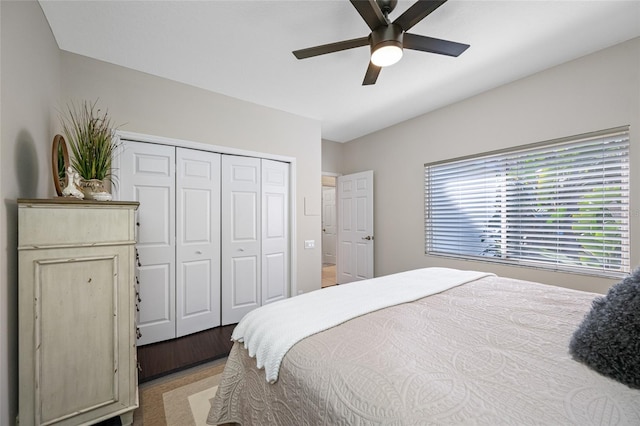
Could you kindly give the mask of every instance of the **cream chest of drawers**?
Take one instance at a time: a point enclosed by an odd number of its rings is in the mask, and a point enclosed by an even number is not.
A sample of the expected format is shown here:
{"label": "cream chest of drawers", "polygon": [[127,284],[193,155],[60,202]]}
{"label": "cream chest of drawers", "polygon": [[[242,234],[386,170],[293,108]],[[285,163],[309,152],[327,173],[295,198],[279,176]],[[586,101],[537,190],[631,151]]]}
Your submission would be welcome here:
{"label": "cream chest of drawers", "polygon": [[125,202],[96,202],[59,198],[38,200],[18,199],[19,316],[19,426],[42,425],[70,425],[91,424],[120,415],[123,425],[132,424],[133,410],[138,406],[137,391],[135,317],[135,232],[134,213],[139,203]]}

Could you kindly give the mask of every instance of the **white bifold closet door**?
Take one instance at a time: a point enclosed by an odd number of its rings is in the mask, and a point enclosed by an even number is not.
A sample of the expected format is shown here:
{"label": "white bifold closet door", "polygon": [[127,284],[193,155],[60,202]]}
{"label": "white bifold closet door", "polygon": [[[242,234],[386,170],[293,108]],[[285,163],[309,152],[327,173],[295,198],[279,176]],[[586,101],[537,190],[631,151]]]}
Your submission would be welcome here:
{"label": "white bifold closet door", "polygon": [[222,325],[237,323],[246,314],[261,305],[288,297],[289,289],[289,220],[288,216],[289,166],[285,163],[257,158],[223,155],[222,160]]}
{"label": "white bifold closet door", "polygon": [[281,162],[262,159],[262,242],[262,293],[261,297],[262,305],[280,300],[289,297],[289,203],[289,165]]}
{"label": "white bifold closet door", "polygon": [[176,193],[176,323],[176,338],[220,325],[220,158],[220,154],[181,148],[177,148]]}
{"label": "white bifold closet door", "polygon": [[138,323],[141,334],[138,346],[174,338],[219,326],[237,323],[248,312],[262,305],[289,297],[290,268],[289,163],[258,158],[214,153],[195,149],[143,142],[123,141],[123,152],[115,159],[119,182],[117,199],[139,201],[137,246],[141,265],[138,270],[140,297]]}
{"label": "white bifold closet door", "polygon": [[175,177],[175,147],[135,142],[124,141],[122,153],[118,157],[118,187],[119,199],[138,201],[140,205],[136,213],[137,237],[137,247],[139,259],[138,275],[140,299],[137,325],[141,333],[138,346],[175,337]]}
{"label": "white bifold closet door", "polygon": [[138,324],[141,334],[138,346],[186,335],[220,325],[220,154],[163,145],[124,141],[124,151],[118,156],[119,199],[139,201],[140,205],[137,214],[138,233],[137,246],[141,265],[138,269],[140,296]]}

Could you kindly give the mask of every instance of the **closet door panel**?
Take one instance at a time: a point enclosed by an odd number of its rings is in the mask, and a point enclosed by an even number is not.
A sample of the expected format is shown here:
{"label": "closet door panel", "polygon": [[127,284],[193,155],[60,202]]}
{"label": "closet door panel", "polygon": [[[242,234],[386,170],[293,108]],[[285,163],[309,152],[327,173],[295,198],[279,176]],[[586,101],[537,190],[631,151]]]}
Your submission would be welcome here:
{"label": "closet door panel", "polygon": [[262,296],[261,301],[262,305],[289,297],[289,199],[289,167],[288,163],[262,159],[262,198],[263,202],[262,215],[262,228],[261,245],[262,267],[261,275],[262,281]]}
{"label": "closet door panel", "polygon": [[173,311],[171,302],[174,298],[170,296],[172,290],[170,284],[174,281],[171,277],[172,269],[169,264],[157,264],[140,267],[138,273],[140,299],[145,303],[140,302],[140,310],[138,314],[138,325],[149,328],[153,324],[161,324],[172,323]]}
{"label": "closet door panel", "polygon": [[232,259],[231,282],[234,283],[232,290],[232,306],[236,308],[250,307],[254,307],[259,304],[258,291],[258,279],[257,268],[258,260],[257,256],[237,256]]}
{"label": "closet door panel", "polygon": [[177,209],[176,213],[177,233],[176,258],[178,271],[176,286],[176,312],[177,320],[176,327],[177,337],[215,327],[220,325],[220,160],[219,154],[188,149],[177,148]]}
{"label": "closet door panel", "polygon": [[222,155],[222,325],[237,323],[247,313],[261,304],[261,246],[260,242],[261,234],[261,160],[256,158]]}
{"label": "closet door panel", "polygon": [[275,253],[263,256],[263,300],[262,304],[268,303],[285,298],[288,291],[286,268],[287,264],[284,253]]}
{"label": "closet door panel", "polygon": [[[182,292],[180,293],[182,297],[182,302],[179,306],[183,307],[182,319],[186,319],[196,315],[211,311],[214,307],[210,300],[212,292],[209,284],[212,278],[210,273],[211,269],[211,260],[206,259],[199,261],[183,262],[182,267],[183,275],[178,280],[184,283]],[[218,324],[220,319],[217,319]]]}
{"label": "closet door panel", "polygon": [[136,215],[137,231],[137,246],[140,264],[138,271],[140,298],[138,324],[141,334],[138,345],[143,345],[175,337],[176,318],[175,313],[175,163],[175,147],[128,141],[123,141],[123,150],[119,157],[119,198],[123,200],[133,200],[141,203]]}
{"label": "closet door panel", "polygon": [[258,194],[252,190],[241,190],[232,192],[230,206],[232,214],[230,218],[232,227],[232,231],[230,235],[232,242],[240,244],[245,243],[255,243],[259,240],[258,229],[259,223],[257,219],[259,216],[259,207]]}

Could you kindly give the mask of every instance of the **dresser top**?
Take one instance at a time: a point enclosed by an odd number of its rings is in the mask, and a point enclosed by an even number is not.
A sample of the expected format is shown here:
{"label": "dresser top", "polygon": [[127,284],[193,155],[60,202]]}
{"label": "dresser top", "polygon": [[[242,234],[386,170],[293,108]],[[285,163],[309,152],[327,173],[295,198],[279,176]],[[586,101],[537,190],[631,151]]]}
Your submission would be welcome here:
{"label": "dresser top", "polygon": [[71,197],[53,197],[55,198],[32,199],[18,199],[17,201],[19,206],[26,207],[49,206],[67,206],[90,207],[105,207],[128,206],[137,208],[139,206],[139,202],[135,201],[106,201],[82,200]]}

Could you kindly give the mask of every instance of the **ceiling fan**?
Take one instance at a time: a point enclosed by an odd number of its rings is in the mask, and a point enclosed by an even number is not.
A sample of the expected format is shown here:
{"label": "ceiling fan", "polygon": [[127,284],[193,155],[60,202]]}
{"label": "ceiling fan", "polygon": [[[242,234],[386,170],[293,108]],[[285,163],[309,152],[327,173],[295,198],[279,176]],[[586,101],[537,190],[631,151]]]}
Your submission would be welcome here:
{"label": "ceiling fan", "polygon": [[457,57],[467,49],[470,45],[408,33],[407,31],[448,0],[433,1],[419,0],[392,22],[387,17],[397,5],[398,0],[350,0],[352,4],[372,31],[368,36],[292,51],[296,58],[302,59],[369,45],[371,50],[371,58],[364,78],[363,85],[370,85],[375,84],[382,67],[392,65],[402,58],[403,48]]}

